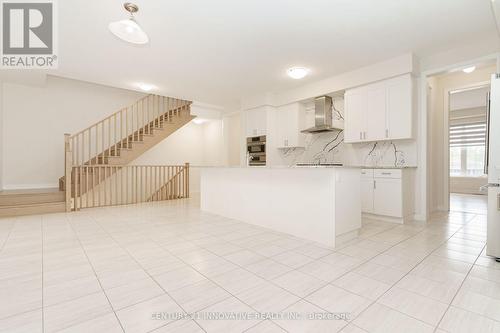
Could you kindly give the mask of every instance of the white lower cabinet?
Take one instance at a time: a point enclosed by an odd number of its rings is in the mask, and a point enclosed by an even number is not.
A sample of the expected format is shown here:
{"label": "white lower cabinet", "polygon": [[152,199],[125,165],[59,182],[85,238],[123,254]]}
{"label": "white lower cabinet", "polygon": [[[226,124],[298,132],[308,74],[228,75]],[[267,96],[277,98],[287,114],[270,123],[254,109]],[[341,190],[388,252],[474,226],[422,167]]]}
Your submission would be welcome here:
{"label": "white lower cabinet", "polygon": [[373,213],[374,209],[374,187],[373,170],[362,170],[361,179],[361,202],[362,212]]}
{"label": "white lower cabinet", "polygon": [[408,169],[363,169],[361,172],[362,184],[361,194],[362,212],[366,214],[375,215],[387,220],[401,223],[413,217],[413,198],[412,189],[412,170]]}
{"label": "white lower cabinet", "polygon": [[374,196],[373,194],[374,208],[373,213],[375,214],[395,217],[399,218],[403,218],[402,209],[402,197],[403,193],[402,188],[401,179],[379,178],[374,178]]}

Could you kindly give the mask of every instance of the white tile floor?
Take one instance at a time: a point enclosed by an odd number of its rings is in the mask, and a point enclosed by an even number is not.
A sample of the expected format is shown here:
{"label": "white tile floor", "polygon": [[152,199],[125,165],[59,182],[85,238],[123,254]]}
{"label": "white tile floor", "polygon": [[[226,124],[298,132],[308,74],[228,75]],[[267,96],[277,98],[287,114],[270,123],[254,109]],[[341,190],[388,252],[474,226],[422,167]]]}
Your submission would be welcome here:
{"label": "white tile floor", "polygon": [[[454,212],[434,217],[426,224],[397,225],[365,220],[359,238],[334,250],[283,234],[201,212],[196,199],[190,200],[88,210],[75,213],[0,219],[0,332],[339,332],[500,332],[500,264],[485,256],[485,214]],[[194,320],[178,319],[184,312],[220,316],[218,321],[197,316]],[[276,316],[280,313],[316,316],[301,320]],[[246,314],[253,317],[227,318]],[[258,319],[255,313],[265,314]]]}
{"label": "white tile floor", "polygon": [[462,194],[456,193],[450,193],[450,211],[459,211],[473,213],[477,213],[482,214],[487,208],[487,195]]}

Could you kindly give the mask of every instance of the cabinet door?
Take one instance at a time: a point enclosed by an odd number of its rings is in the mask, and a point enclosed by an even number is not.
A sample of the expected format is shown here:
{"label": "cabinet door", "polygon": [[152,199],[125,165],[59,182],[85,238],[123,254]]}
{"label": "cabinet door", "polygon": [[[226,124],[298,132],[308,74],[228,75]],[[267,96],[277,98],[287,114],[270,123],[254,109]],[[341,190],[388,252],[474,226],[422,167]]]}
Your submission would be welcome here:
{"label": "cabinet door", "polygon": [[293,108],[288,111],[288,116],[286,124],[287,124],[286,133],[287,145],[290,147],[304,147],[304,141],[305,135],[299,131],[303,129],[305,121],[305,111],[303,107],[297,104]]}
{"label": "cabinet door", "polygon": [[413,137],[412,125],[413,109],[412,90],[413,88],[411,76],[409,75],[389,81],[387,85],[387,138],[394,139],[408,139]]}
{"label": "cabinet door", "polygon": [[374,212],[375,214],[388,216],[402,218],[402,190],[401,179],[381,178],[374,178]]}
{"label": "cabinet door", "polygon": [[278,148],[304,147],[304,134],[300,133],[303,128],[305,120],[305,111],[302,105],[295,103],[279,108],[277,111],[277,132],[276,130],[277,136],[276,142]]}
{"label": "cabinet door", "polygon": [[288,112],[285,110],[278,109],[276,113],[276,147],[279,148],[286,148],[287,146],[287,141],[288,129],[287,131],[288,123],[287,125],[288,119]]}
{"label": "cabinet door", "polygon": [[372,141],[381,140],[386,138],[386,87],[381,83],[369,88],[367,92],[367,108],[365,118],[370,120],[366,124],[366,129],[363,137],[365,141]]}
{"label": "cabinet door", "polygon": [[268,134],[267,133],[267,113],[265,109],[263,109],[257,111],[257,115],[256,124],[257,132],[259,136]]}
{"label": "cabinet door", "polygon": [[245,112],[246,118],[246,137],[252,137],[256,135],[254,135],[255,123],[254,119],[255,119],[253,111],[247,111]]}
{"label": "cabinet door", "polygon": [[361,208],[362,212],[371,213],[373,213],[374,203],[374,183],[373,178],[366,178],[362,177],[361,182]]}
{"label": "cabinet door", "polygon": [[347,143],[364,142],[363,135],[365,128],[365,114],[367,106],[367,96],[365,90],[358,90],[355,92],[350,92],[345,95],[345,131],[344,136],[346,144]]}
{"label": "cabinet door", "polygon": [[266,135],[267,115],[266,109],[257,109],[253,111],[255,119],[254,120],[254,132],[255,132],[257,136]]}
{"label": "cabinet door", "polygon": [[266,135],[266,130],[267,120],[266,118],[267,114],[265,109],[256,109],[254,110],[246,111],[246,133],[247,137],[253,137],[262,135]]}

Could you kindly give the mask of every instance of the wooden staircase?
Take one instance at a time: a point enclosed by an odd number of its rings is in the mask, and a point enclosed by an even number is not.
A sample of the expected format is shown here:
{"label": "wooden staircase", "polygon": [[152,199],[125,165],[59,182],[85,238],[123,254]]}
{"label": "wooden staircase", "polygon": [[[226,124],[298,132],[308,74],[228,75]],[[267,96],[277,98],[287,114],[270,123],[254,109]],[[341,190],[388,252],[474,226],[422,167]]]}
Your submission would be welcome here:
{"label": "wooden staircase", "polygon": [[[132,105],[113,114],[99,122],[73,135],[65,134],[65,175],[59,179],[59,188],[66,192],[66,210],[77,210],[81,208],[134,203],[147,201],[167,200],[188,197],[189,165],[173,166],[130,166],[129,164],[145,152],[188,123],[195,117],[190,114],[190,101],[155,95],[148,95]],[[169,191],[157,191],[165,185]],[[152,171],[153,167],[156,176],[147,173]],[[150,184],[143,183],[144,179],[149,179]],[[71,178],[71,182],[66,183],[66,178]]]}
{"label": "wooden staircase", "polygon": [[0,191],[0,217],[7,217],[24,215],[48,213],[65,212],[65,193],[56,189],[32,189],[30,190],[18,190]]}
{"label": "wooden staircase", "polygon": [[[80,209],[84,207],[91,207],[183,198],[189,197],[189,165],[171,166],[130,166],[129,164],[142,154],[191,121],[195,117],[190,114],[190,107],[193,102],[164,96],[148,95],[129,106],[113,114],[74,135],[65,134],[65,175],[59,179],[59,190],[55,189],[15,191],[0,191],[0,217],[60,212]],[[72,179],[67,184],[65,179]]]}
{"label": "wooden staircase", "polygon": [[[190,108],[191,102],[157,95],[148,95],[127,108],[121,110],[99,122],[73,135],[65,135],[72,152],[72,164],[83,166],[101,165],[116,166],[127,165],[145,152],[188,123],[196,117],[190,114]],[[94,168],[88,168],[89,174],[76,175],[72,178],[73,182],[71,188],[76,189],[76,182],[80,182],[79,189],[84,193],[108,178],[112,174],[106,174]],[[65,176],[59,179],[59,190],[65,190]],[[92,177],[92,182],[87,181],[86,177]]]}

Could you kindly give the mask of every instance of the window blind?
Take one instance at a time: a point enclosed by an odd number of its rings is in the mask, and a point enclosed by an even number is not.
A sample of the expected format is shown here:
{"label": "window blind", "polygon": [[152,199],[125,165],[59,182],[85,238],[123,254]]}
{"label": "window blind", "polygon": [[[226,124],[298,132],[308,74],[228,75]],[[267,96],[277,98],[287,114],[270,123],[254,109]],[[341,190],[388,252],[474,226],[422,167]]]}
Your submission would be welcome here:
{"label": "window blind", "polygon": [[459,124],[450,126],[449,137],[450,147],[457,147],[480,146],[485,145],[486,135],[486,122],[472,122],[474,123]]}

